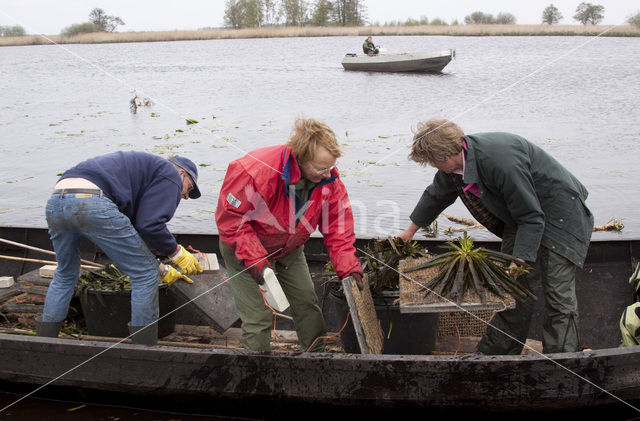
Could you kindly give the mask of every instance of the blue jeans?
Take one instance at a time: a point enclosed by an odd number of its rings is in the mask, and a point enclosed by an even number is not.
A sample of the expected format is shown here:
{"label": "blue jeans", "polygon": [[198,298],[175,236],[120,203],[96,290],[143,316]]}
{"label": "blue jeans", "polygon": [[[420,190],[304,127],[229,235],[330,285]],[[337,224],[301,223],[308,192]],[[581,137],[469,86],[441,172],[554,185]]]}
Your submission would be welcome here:
{"label": "blue jeans", "polygon": [[80,241],[83,236],[99,247],[121,271],[129,276],[132,288],[131,299],[132,317],[131,326],[144,326],[157,320],[159,313],[159,297],[158,293],[159,271],[159,263],[131,223],[128,217],[121,213],[111,199],[98,195],[80,195],[68,194],[53,194],[46,205],[46,218],[58,265],[47,293],[42,318],[43,322],[59,322],[66,318],[70,301],[79,277],[80,263]]}

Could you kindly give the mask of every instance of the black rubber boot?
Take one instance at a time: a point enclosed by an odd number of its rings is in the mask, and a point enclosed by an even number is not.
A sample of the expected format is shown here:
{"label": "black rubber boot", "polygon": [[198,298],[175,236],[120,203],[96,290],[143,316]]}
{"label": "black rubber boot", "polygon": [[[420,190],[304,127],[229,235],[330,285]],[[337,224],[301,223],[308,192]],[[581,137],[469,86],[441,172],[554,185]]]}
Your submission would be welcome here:
{"label": "black rubber boot", "polygon": [[129,322],[128,325],[129,332],[132,340],[134,344],[140,344],[145,345],[152,346],[157,344],[158,334],[158,326],[157,321],[147,326],[132,326]]}
{"label": "black rubber boot", "polygon": [[37,316],[35,320],[36,324],[36,335],[43,337],[50,337],[54,338],[58,337],[58,334],[62,324],[62,322],[44,322],[41,320],[41,316]]}

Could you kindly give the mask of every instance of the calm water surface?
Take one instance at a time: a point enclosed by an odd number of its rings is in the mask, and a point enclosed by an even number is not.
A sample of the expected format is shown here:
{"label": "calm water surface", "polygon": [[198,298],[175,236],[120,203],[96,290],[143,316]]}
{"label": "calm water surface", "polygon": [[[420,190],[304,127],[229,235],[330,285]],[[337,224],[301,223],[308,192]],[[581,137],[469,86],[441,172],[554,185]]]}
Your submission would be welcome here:
{"label": "calm water surface", "polygon": [[[334,129],[346,152],[338,163],[354,207],[358,235],[378,237],[395,234],[406,227],[411,210],[435,172],[407,160],[408,149],[416,123],[436,115],[452,119],[467,132],[508,131],[522,135],[547,150],[575,174],[590,190],[589,204],[599,225],[613,218],[624,218],[623,233],[595,233],[594,239],[640,238],[637,174],[640,133],[640,39],[568,37],[375,37],[375,42],[393,52],[456,50],[456,57],[441,75],[415,74],[382,74],[343,71],[340,62],[345,52],[359,52],[362,37],[346,37],[195,41],[156,43],[8,47],[0,48],[0,150],[4,158],[0,171],[0,225],[45,227],[44,206],[59,173],[85,158],[122,149],[133,149],[164,155],[176,153],[190,157],[199,165],[202,199],[183,201],[169,227],[175,232],[216,233],[213,214],[227,163],[257,147],[285,143],[296,116],[314,117],[325,121]],[[151,98],[152,105],[131,113],[128,104],[134,95]],[[469,217],[459,201],[446,213]],[[472,231],[476,238],[494,238],[488,232]],[[443,216],[439,220],[440,229],[453,225]],[[196,119],[200,123],[187,126],[185,118]]]}

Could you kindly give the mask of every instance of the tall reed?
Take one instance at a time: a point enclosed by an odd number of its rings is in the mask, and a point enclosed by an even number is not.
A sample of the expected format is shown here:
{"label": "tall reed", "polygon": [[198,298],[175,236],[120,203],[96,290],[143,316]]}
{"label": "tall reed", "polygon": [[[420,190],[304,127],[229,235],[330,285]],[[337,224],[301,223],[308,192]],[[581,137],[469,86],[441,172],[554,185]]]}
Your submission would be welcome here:
{"label": "tall reed", "polygon": [[106,32],[83,34],[69,37],[58,35],[30,35],[19,37],[0,37],[0,46],[23,45],[81,43],[153,42],[164,41],[223,39],[289,37],[366,36],[398,36],[421,35],[462,36],[595,36],[609,29],[603,36],[630,37],[640,36],[640,28],[632,26],[617,26],[610,30],[611,26],[573,25],[434,25],[412,26],[369,26],[347,27],[274,27],[238,29],[208,29],[187,31],[121,32],[110,33]]}

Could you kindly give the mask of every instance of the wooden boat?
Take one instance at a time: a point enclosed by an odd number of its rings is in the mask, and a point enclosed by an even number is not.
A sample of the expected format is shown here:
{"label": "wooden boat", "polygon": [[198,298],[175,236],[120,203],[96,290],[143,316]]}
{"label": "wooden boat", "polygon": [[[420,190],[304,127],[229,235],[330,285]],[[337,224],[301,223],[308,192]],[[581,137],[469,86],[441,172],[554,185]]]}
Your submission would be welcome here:
{"label": "wooden boat", "polygon": [[[501,356],[453,355],[365,355],[334,352],[318,354],[277,351],[262,353],[230,348],[172,346],[164,342],[154,347],[81,339],[68,339],[0,334],[0,389],[29,393],[43,385],[37,396],[81,397],[84,401],[96,402],[114,398],[119,403],[211,414],[271,418],[284,418],[312,413],[379,414],[389,411],[395,415],[420,410],[429,415],[472,415],[494,419],[518,416],[540,416],[545,414],[594,417],[605,413],[608,419],[622,419],[638,416],[640,397],[640,347],[617,348],[620,338],[618,322],[623,309],[631,303],[632,291],[627,280],[640,256],[640,240],[592,242],[585,267],[577,272],[577,287],[580,310],[580,332],[583,343],[593,349],[580,352],[543,355]],[[46,229],[0,227],[0,237],[51,250]],[[188,244],[201,251],[218,252],[216,235],[175,235],[181,244]],[[311,267],[324,264],[327,258],[321,239],[313,237],[304,249]],[[36,263],[0,260],[2,274],[20,274],[36,268]],[[27,251],[2,245],[2,255],[34,255]],[[530,336],[540,339],[539,312],[538,307]],[[442,242],[426,240],[424,245],[430,250]],[[88,247],[82,257],[92,259],[95,249]],[[369,239],[357,239],[356,247],[362,249]]]}
{"label": "wooden boat", "polygon": [[374,72],[426,72],[439,73],[455,56],[455,49],[431,53],[412,53],[390,54],[366,55],[359,55],[351,53],[346,54],[342,61],[342,65],[345,70],[371,71]]}

